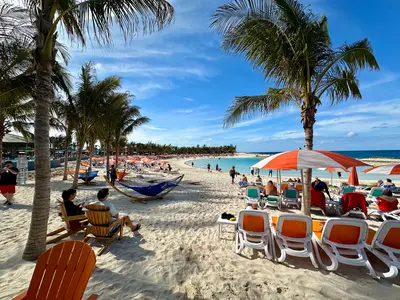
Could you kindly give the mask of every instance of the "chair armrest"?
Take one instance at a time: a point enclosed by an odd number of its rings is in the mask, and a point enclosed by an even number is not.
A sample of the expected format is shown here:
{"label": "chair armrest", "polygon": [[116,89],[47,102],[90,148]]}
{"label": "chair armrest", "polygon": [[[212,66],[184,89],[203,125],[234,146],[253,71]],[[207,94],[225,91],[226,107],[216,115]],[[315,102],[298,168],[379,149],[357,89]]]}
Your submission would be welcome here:
{"label": "chair armrest", "polygon": [[93,294],[86,299],[88,300],[97,300],[98,299],[98,295],[97,294]]}
{"label": "chair armrest", "polygon": [[26,299],[27,291],[29,290],[25,290],[25,291],[11,299],[14,300],[21,300]]}
{"label": "chair armrest", "polygon": [[122,226],[123,226],[122,220],[120,219],[118,219],[118,220],[114,222],[109,225],[109,228],[111,228],[119,224]]}
{"label": "chair armrest", "polygon": [[62,217],[62,220],[65,221],[70,221],[83,220],[87,219],[86,215],[75,215],[77,216],[72,216]]}

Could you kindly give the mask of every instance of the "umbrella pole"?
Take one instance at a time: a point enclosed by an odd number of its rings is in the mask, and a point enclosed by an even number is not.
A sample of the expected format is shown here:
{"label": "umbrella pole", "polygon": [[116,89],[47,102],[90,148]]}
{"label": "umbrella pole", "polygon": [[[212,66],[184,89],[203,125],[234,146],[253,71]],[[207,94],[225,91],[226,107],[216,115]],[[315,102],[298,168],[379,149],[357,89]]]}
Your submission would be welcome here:
{"label": "umbrella pole", "polygon": [[331,173],[331,186],[333,186],[333,172],[329,172]]}
{"label": "umbrella pole", "polygon": [[302,203],[304,203],[304,198],[303,200],[304,196],[304,180],[303,169],[299,170],[301,171],[301,176],[302,190]]}

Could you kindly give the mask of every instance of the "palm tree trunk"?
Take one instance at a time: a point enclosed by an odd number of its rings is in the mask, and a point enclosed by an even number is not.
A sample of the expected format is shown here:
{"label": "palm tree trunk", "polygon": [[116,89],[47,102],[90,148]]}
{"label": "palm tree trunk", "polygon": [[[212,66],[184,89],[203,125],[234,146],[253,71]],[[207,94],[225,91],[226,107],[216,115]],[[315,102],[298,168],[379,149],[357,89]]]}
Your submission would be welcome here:
{"label": "palm tree trunk", "polygon": [[3,149],[2,151],[3,147],[3,144],[4,132],[1,131],[1,128],[0,130],[0,168],[2,167],[3,151],[2,153]]}
{"label": "palm tree trunk", "polygon": [[92,166],[92,162],[94,150],[94,146],[95,142],[90,141],[89,146],[89,152],[90,150],[89,159],[89,167],[91,170]]}
{"label": "palm tree trunk", "polygon": [[117,170],[118,166],[118,162],[119,152],[119,148],[118,144],[116,144],[116,148],[115,161],[115,167]]}
{"label": "palm tree trunk", "polygon": [[108,144],[107,143],[106,150],[106,175],[109,180],[109,170],[110,166],[109,159],[110,159],[109,154],[110,148]]}
{"label": "palm tree trunk", "polygon": [[[314,106],[309,108],[302,111],[302,119],[305,136],[305,144],[304,146],[306,150],[313,150],[313,126],[315,122],[315,117],[316,109]],[[304,186],[302,202],[302,213],[305,215],[311,215],[310,209],[311,203],[311,195],[310,191],[312,178],[312,169],[303,169],[304,179]]]}
{"label": "palm tree trunk", "polygon": [[82,139],[81,138],[78,142],[78,147],[77,151],[76,164],[74,175],[73,183],[72,184],[71,189],[77,189],[78,187],[79,173],[81,162],[81,156],[84,143],[84,140]]}
{"label": "palm tree trunk", "polygon": [[69,146],[71,135],[70,129],[67,127],[66,135],[65,146],[64,164],[64,172],[63,179],[64,181],[68,179],[68,161],[69,155],[68,157],[69,150]]}
{"label": "palm tree trunk", "polygon": [[52,65],[50,61],[38,61],[36,67],[35,92],[34,98],[35,102],[34,142],[35,160],[35,185],[31,221],[27,243],[23,255],[23,259],[30,260],[35,260],[42,253],[46,250],[46,237],[50,206],[50,195],[51,191],[50,186],[51,173],[50,166],[49,135],[50,104],[54,95],[53,88],[51,83]]}

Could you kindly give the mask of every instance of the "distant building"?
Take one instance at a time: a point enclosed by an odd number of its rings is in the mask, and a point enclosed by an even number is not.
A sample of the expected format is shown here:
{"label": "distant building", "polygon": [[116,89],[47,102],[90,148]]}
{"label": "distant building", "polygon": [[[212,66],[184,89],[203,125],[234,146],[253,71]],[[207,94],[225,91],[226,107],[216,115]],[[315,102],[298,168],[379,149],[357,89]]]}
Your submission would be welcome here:
{"label": "distant building", "polygon": [[6,134],[4,138],[3,139],[3,158],[8,157],[14,158],[18,156],[18,151],[24,151],[29,157],[31,151],[28,150],[33,150],[34,145],[33,141],[24,138],[24,137],[13,134]]}

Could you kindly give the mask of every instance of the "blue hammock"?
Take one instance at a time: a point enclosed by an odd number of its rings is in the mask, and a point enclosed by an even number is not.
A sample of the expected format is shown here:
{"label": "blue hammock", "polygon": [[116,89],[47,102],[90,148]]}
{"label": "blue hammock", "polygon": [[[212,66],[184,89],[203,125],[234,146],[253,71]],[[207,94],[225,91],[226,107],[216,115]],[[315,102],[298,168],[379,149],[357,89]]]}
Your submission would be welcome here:
{"label": "blue hammock", "polygon": [[88,174],[84,173],[80,173],[78,178],[86,182],[90,182],[91,181],[96,177],[98,176],[98,171],[92,171],[88,172]]}
{"label": "blue hammock", "polygon": [[118,182],[123,186],[132,189],[138,193],[147,196],[156,196],[168,189],[174,188],[174,187],[178,186],[180,180],[182,176],[180,176],[170,181],[165,181],[154,185],[144,186],[131,186],[127,184],[120,181]]}

